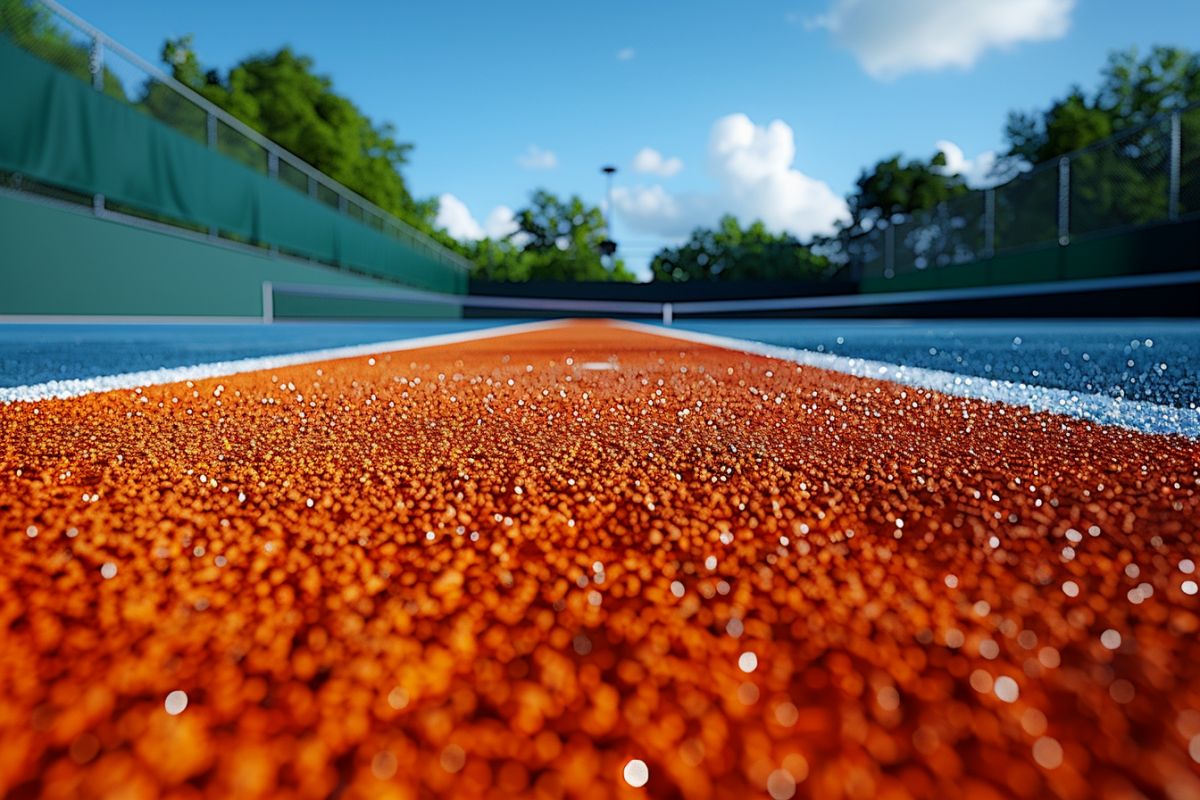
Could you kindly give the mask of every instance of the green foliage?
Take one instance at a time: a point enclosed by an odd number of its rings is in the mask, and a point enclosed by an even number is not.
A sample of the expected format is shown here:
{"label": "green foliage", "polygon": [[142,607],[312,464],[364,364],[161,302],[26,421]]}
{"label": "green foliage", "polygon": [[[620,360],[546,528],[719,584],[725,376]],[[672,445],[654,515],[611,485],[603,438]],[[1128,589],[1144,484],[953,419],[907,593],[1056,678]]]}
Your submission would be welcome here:
{"label": "green foliage", "polygon": [[1103,80],[1097,95],[1097,103],[1112,113],[1114,130],[1143,125],[1157,115],[1200,101],[1200,54],[1179,48],[1158,46],[1152,49],[1149,55],[1140,60],[1136,48],[1111,54],[1103,73]]}
{"label": "green foliage", "polygon": [[1066,97],[1053,103],[1041,116],[1018,112],[1010,113],[1004,134],[1010,146],[1006,158],[1016,158],[1028,163],[1037,164],[1084,147],[1108,137],[1113,131],[1113,118],[1108,112],[1092,104],[1079,89],[1075,89]]}
{"label": "green foliage", "polygon": [[888,219],[896,215],[910,215],[915,212],[931,209],[944,202],[963,195],[969,191],[962,176],[946,174],[944,155],[939,153],[927,161],[913,160],[903,163],[899,155],[879,162],[869,170],[864,170],[856,182],[854,190],[847,198],[851,214],[850,231],[860,230],[882,219]]}
{"label": "green foliage", "polygon": [[1143,59],[1135,49],[1112,53],[1103,71],[1101,84],[1090,96],[1077,87],[1043,111],[1034,113],[1011,112],[1004,130],[1008,144],[1007,159],[1038,164],[1098,142],[1118,131],[1143,125],[1158,115],[1200,100],[1200,54],[1178,48],[1154,47]]}
{"label": "green foliage", "polygon": [[728,215],[722,217],[715,229],[695,229],[686,243],[674,248],[665,248],[656,254],[651,263],[652,280],[667,282],[707,281],[782,280],[813,278],[823,275],[829,269],[829,262],[825,257],[814,254],[811,249],[789,234],[772,234],[760,220],[743,229],[735,217]]}
{"label": "green foliage", "polygon": [[[346,97],[336,92],[329,77],[315,73],[313,60],[285,47],[274,53],[252,56],[238,63],[224,76],[213,70],[203,71],[189,36],[165,42],[161,57],[171,68],[173,77],[326,174],[382,208],[425,229],[429,205],[415,202],[400,171],[407,162],[413,145],[397,141],[393,126],[374,122]],[[184,110],[171,107],[186,103],[167,88],[151,83],[140,101],[158,117],[179,117]],[[230,154],[256,164],[263,161],[251,142],[242,139],[241,151]],[[235,149],[239,137],[229,135]]]}
{"label": "green foliage", "polygon": [[486,239],[478,242],[458,244],[460,251],[475,263],[473,277],[489,280],[516,282],[534,280],[589,281],[633,281],[635,277],[620,260],[614,260],[611,267],[607,267],[599,253],[599,245],[606,235],[605,221],[598,207],[586,205],[577,195],[564,200],[545,190],[537,190],[531,196],[530,203],[515,214],[518,230],[501,241]]}

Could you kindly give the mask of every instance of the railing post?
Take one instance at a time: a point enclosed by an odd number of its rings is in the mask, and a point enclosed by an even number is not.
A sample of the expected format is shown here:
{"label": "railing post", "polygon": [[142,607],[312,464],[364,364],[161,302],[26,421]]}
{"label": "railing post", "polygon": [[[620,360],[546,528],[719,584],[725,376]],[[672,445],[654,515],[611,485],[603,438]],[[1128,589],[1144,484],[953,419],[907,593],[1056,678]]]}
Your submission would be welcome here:
{"label": "railing post", "polygon": [[1058,242],[1060,246],[1066,246],[1070,240],[1070,162],[1069,157],[1064,156],[1059,159],[1058,166]]}
{"label": "railing post", "polygon": [[279,161],[278,154],[273,151],[268,151],[267,157],[268,171],[268,176],[273,179],[278,179],[279,169]]}
{"label": "railing post", "polygon": [[98,216],[102,215],[105,210],[105,195],[98,193],[93,195],[93,213]]}
{"label": "railing post", "polygon": [[1179,218],[1179,206],[1181,163],[1181,113],[1175,110],[1170,117],[1170,144],[1168,218],[1173,221]]}
{"label": "railing post", "polygon": [[[217,149],[217,117],[210,110],[206,114],[206,135],[207,147],[211,150]],[[208,236],[212,239],[219,238],[219,229],[215,226],[208,226]]]}
{"label": "railing post", "polygon": [[995,191],[994,187],[985,190],[984,197],[985,206],[984,225],[984,256],[990,258],[995,254],[996,215],[995,210]]}
{"label": "railing post", "polygon": [[307,183],[308,195],[311,197],[317,197],[317,184],[314,178],[310,174],[307,178]]}
{"label": "railing post", "polygon": [[89,72],[91,76],[92,87],[98,91],[103,91],[104,77],[104,56],[103,43],[99,36],[92,36],[89,53]]}
{"label": "railing post", "polygon": [[662,305],[662,322],[664,326],[671,326],[673,322],[673,304],[670,302],[664,302]]}

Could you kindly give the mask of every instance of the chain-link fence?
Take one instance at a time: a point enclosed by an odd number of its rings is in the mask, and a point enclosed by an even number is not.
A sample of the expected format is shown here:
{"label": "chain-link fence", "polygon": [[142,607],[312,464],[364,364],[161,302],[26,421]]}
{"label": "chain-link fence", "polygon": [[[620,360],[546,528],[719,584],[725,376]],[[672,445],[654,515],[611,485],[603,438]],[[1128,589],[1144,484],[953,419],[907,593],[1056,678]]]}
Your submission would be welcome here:
{"label": "chain-link fence", "polygon": [[[197,142],[322,203],[375,230],[384,233],[419,251],[425,257],[463,272],[469,271],[469,262],[295,156],[68,11],[53,0],[0,0],[0,34],[23,50],[89,84],[98,91],[153,118]],[[169,218],[145,209],[123,209],[167,223],[192,228],[187,220]],[[212,232],[225,237],[228,232],[221,230]]]}
{"label": "chain-link fence", "polygon": [[1066,245],[1073,240],[1141,226],[1200,216],[1200,103],[1156,118],[1144,126],[1124,131],[1084,149],[1031,169],[998,186],[971,192],[923,212],[876,222],[872,229],[841,241],[842,257],[863,278],[887,278],[939,269],[1033,248]]}
{"label": "chain-link fence", "polygon": [[940,269],[976,260],[983,257],[988,246],[982,221],[984,217],[983,196],[978,194],[968,194],[930,210],[913,216],[895,226],[894,238],[896,245],[893,268],[902,272],[929,269]]}

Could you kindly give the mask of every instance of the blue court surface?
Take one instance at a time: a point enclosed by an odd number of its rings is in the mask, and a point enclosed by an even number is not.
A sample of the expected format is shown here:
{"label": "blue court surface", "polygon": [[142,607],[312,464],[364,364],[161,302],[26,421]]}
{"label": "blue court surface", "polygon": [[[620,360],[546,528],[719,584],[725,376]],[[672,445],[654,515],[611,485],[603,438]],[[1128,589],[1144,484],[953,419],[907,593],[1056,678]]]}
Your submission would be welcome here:
{"label": "blue court surface", "polygon": [[[680,320],[675,328],[794,348],[981,377],[1186,408],[1200,406],[1200,325],[1192,321],[1025,321],[710,320]],[[263,356],[483,329],[514,320],[458,320],[454,321],[366,323],[198,324],[0,324],[0,388]]]}

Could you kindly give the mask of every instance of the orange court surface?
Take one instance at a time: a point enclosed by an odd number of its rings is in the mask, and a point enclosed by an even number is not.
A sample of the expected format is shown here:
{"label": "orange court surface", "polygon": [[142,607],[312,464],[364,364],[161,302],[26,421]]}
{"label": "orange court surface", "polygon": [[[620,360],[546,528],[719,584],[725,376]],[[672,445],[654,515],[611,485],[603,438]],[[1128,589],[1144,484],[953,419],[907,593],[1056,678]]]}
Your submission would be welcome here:
{"label": "orange court surface", "polygon": [[806,797],[1200,797],[1200,774],[1188,748],[1200,740],[1200,621],[1193,562],[1200,557],[1200,447],[1194,438],[1146,433],[834,372],[598,321],[515,334],[187,382],[0,405],[0,795],[11,797],[685,797],[689,798]]}

